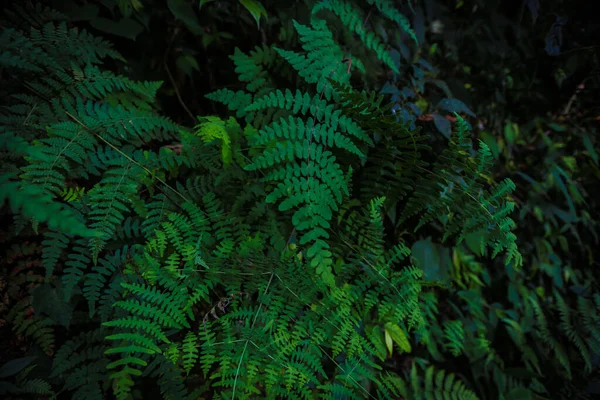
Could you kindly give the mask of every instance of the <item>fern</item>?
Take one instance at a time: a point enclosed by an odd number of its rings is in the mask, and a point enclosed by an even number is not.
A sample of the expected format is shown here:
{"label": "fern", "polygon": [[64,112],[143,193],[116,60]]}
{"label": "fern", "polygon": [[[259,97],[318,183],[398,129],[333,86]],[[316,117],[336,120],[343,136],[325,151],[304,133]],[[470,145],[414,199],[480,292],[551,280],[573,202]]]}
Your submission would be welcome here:
{"label": "fern", "polygon": [[[107,43],[68,25],[63,16],[39,9],[45,15],[33,16],[21,9],[0,38],[0,66],[26,85],[9,84],[11,103],[2,108],[0,135],[5,139],[0,176],[0,201],[8,200],[15,223],[23,231],[31,226],[41,233],[39,261],[46,272],[33,280],[53,290],[60,304],[74,305],[63,325],[83,333],[65,338],[52,361],[51,383],[75,398],[135,397],[137,390],[152,382],[164,398],[434,398],[477,398],[467,386],[433,366],[415,358],[409,383],[385,365],[397,357],[408,360],[426,348],[442,363],[445,349],[454,355],[483,357],[501,387],[514,390],[520,382],[507,380],[480,320],[472,326],[456,305],[442,326],[434,319],[438,311],[437,290],[450,290],[411,263],[410,239],[397,235],[392,226],[410,229],[413,215],[435,232],[441,222],[444,239],[456,236],[459,243],[478,233],[480,247],[491,246],[493,256],[506,249],[508,268],[522,265],[509,216],[514,204],[505,200],[515,186],[508,180],[490,190],[483,184],[491,164],[491,151],[483,144],[473,157],[466,122],[458,117],[457,135],[429,170],[425,160],[432,157],[427,135],[396,118],[393,108],[371,90],[354,90],[356,79],[370,84],[370,58],[385,69],[400,72],[381,36],[368,30],[360,8],[340,0],[317,1],[303,22],[292,21],[298,48],[261,46],[247,55],[237,48],[232,58],[243,90],[220,89],[206,97],[226,106],[232,117],[201,116],[193,129],[182,127],[157,113],[159,82],[136,82],[100,67],[105,58],[124,61]],[[596,338],[597,307],[582,301],[583,329],[573,329],[569,307],[555,295],[563,330],[589,370],[591,355],[583,339]],[[48,316],[26,314],[31,300],[25,295],[9,315],[17,333],[24,333],[49,353],[54,339],[50,326],[59,323]],[[519,316],[508,313],[501,318],[532,371],[540,369]],[[417,41],[406,19],[386,1],[368,1],[373,7]],[[478,287],[477,263],[464,259],[463,287]],[[471,294],[461,293],[455,297],[471,305],[481,320],[485,304],[476,302]],[[28,380],[26,391],[51,393],[45,381]],[[336,23],[357,43],[339,40]],[[542,322],[544,313],[529,311]],[[403,210],[390,225],[394,210]],[[80,300],[88,307],[73,307]]]}
{"label": "fern", "polygon": [[[374,51],[378,58],[384,63],[393,71],[397,73],[399,72],[395,64],[392,60],[384,45],[377,37],[374,33],[365,31],[363,21],[360,17],[355,7],[348,3],[338,0],[325,0],[317,4],[312,10],[313,17],[322,9],[328,10],[332,12],[341,19],[344,26],[358,35],[367,48]],[[382,8],[378,3],[380,9],[384,14],[388,15],[387,10]],[[392,17],[399,18],[399,13]]]}
{"label": "fern", "polygon": [[63,390],[74,391],[72,395],[74,399],[82,399],[86,398],[99,399],[104,398],[105,393],[103,389],[104,373],[108,361],[102,356],[107,347],[103,342],[105,332],[101,329],[83,333],[65,343],[57,352],[53,361],[52,377],[64,377],[64,386]]}
{"label": "fern", "polygon": [[380,12],[385,16],[391,20],[397,23],[400,28],[418,45],[418,40],[414,31],[410,26],[409,22],[406,17],[396,10],[392,4],[387,0],[368,0],[369,5],[375,5]]}
{"label": "fern", "polygon": [[459,356],[463,349],[464,333],[464,329],[460,321],[450,321],[444,324],[445,335],[447,340],[447,346],[452,354],[455,356]]}
{"label": "fern", "polygon": [[[269,73],[269,69],[272,69],[277,64],[277,53],[270,47],[264,45],[261,47],[257,47],[247,55],[237,48],[235,49],[235,53],[230,57],[236,65],[235,71],[238,75],[241,82],[247,82],[246,90],[251,93],[256,93],[257,96],[263,95],[276,87]],[[267,69],[263,69],[263,64]]]}
{"label": "fern", "polygon": [[[456,233],[460,233],[458,241],[462,241],[470,233],[481,232],[481,251],[488,242],[493,246],[493,258],[502,250],[507,249],[506,265],[512,261],[518,268],[522,263],[522,257],[515,244],[516,236],[510,231],[516,224],[508,216],[514,207],[514,203],[503,201],[502,197],[515,188],[513,183],[508,178],[490,192],[482,188],[481,177],[489,167],[491,156],[489,149],[484,143],[480,141],[480,149],[474,160],[470,155],[471,141],[467,136],[469,128],[461,117],[457,116],[458,124],[457,137],[441,155],[439,161],[433,166],[432,177],[427,183],[417,188],[413,196],[408,202],[404,211],[404,220],[422,211],[425,211],[415,230],[438,218],[447,217],[448,221],[444,230],[444,239]],[[462,204],[457,208],[455,204]]]}
{"label": "fern", "polygon": [[[6,381],[0,381],[0,394],[9,398],[14,398],[10,395],[15,395],[19,396],[23,395],[44,396],[52,396],[56,395],[48,381],[38,378],[29,378],[28,375],[37,365],[33,365],[31,366],[27,366],[16,374],[14,383]],[[13,360],[17,362],[22,362],[24,359]]]}
{"label": "fern", "polygon": [[459,399],[468,399],[475,400],[479,398],[460,381],[455,378],[454,374],[447,374],[442,369],[436,372],[434,367],[430,366],[426,369],[422,385],[417,378],[417,367],[413,364],[411,371],[411,385],[414,399],[430,398],[435,395],[437,397]]}

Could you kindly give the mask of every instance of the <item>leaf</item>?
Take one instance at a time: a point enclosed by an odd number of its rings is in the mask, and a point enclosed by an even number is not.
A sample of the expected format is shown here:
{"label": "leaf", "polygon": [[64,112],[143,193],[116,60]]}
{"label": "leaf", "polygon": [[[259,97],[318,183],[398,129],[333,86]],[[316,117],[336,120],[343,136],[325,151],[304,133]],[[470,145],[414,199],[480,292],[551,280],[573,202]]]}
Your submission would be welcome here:
{"label": "leaf", "polygon": [[429,55],[432,55],[436,53],[437,49],[437,43],[433,43],[429,49]]}
{"label": "leaf", "polygon": [[552,175],[560,189],[563,193],[567,201],[570,210],[572,215],[575,216],[576,212],[573,200],[561,176],[562,174],[567,180],[570,177],[556,164],[551,167]]}
{"label": "leaf", "polygon": [[486,133],[485,131],[481,133],[480,138],[489,148],[492,153],[493,157],[497,160],[499,155],[500,150],[497,142],[495,137],[487,132]]}
{"label": "leaf", "polygon": [[122,15],[126,17],[130,17],[132,13],[132,5],[130,1],[131,0],[118,0],[117,4],[120,11]]}
{"label": "leaf", "polygon": [[598,154],[595,149],[591,141],[589,134],[584,134],[583,138],[583,142],[587,150],[595,165],[598,165],[598,158],[599,160]]}
{"label": "leaf", "polygon": [[71,321],[72,315],[74,310],[72,305],[64,301],[64,292],[59,280],[56,288],[49,284],[44,284],[37,287],[32,291],[33,298],[32,303],[33,308],[36,314],[44,313],[50,317],[56,323],[65,327],[68,327]]}
{"label": "leaf", "polygon": [[400,52],[397,51],[399,50],[393,49],[390,52],[390,56],[394,64],[397,68],[400,68],[401,64],[401,57]]}
{"label": "leaf", "polygon": [[437,113],[434,113],[433,116],[434,123],[439,132],[440,132],[448,139],[450,138],[451,134],[451,125],[450,121],[441,115]]}
{"label": "leaf", "polygon": [[193,56],[189,55],[182,55],[177,58],[176,63],[177,67],[183,71],[187,76],[191,76],[193,71],[192,70],[199,71],[199,66],[196,60]]}
{"label": "leaf", "polygon": [[223,121],[219,118],[213,117],[205,117],[200,119],[200,124],[196,126],[196,134],[201,137],[204,141],[208,143],[216,139],[220,140],[223,161],[226,166],[230,164],[232,160],[231,143],[230,135],[241,129],[233,117],[227,121]]}
{"label": "leaf", "polygon": [[133,40],[145,29],[142,25],[136,21],[130,18],[124,18],[119,21],[115,21],[105,18],[99,17],[91,20],[90,23],[94,28],[106,33],[107,33]]}
{"label": "leaf", "polygon": [[385,340],[386,346],[390,355],[392,354],[393,350],[393,341],[391,336],[388,330],[386,328],[385,333]]}
{"label": "leaf", "polygon": [[4,365],[0,366],[0,378],[5,378],[16,374],[28,366],[32,362],[38,357],[36,356],[29,356],[8,361]]}
{"label": "leaf", "polygon": [[526,0],[526,4],[531,14],[533,23],[535,23],[539,14],[540,2],[539,0]]}
{"label": "leaf", "polygon": [[[378,356],[382,361],[385,360],[387,354],[386,352],[387,338],[387,334],[385,338],[386,344],[383,343],[382,338],[382,334],[380,326],[374,326],[369,337],[375,348]],[[389,345],[388,348],[389,350]]]}
{"label": "leaf", "polygon": [[399,93],[399,91],[397,87],[393,85],[389,82],[386,82],[380,92],[380,94],[389,94],[393,95]]}
{"label": "leaf", "polygon": [[563,42],[563,35],[562,28],[567,22],[567,18],[558,16],[548,32],[545,41],[546,44],[545,49],[548,54],[552,56],[559,56]]}
{"label": "leaf", "polygon": [[517,124],[510,121],[507,121],[507,122],[504,129],[504,135],[506,140],[508,144],[513,144],[517,138],[519,133],[519,129]]}
{"label": "leaf", "polygon": [[172,14],[178,19],[183,22],[190,31],[195,34],[199,34],[203,31],[196,14],[192,6],[192,3],[185,0],[168,0],[167,4]]}
{"label": "leaf", "polygon": [[564,132],[566,129],[567,128],[563,125],[552,122],[548,124],[548,128],[549,127],[555,131],[560,132]]}
{"label": "leaf", "polygon": [[203,6],[204,5],[214,1],[215,0],[200,0],[199,4],[199,8],[200,10]]}
{"label": "leaf", "polygon": [[137,11],[143,10],[143,2],[142,4],[141,0],[130,0],[131,3],[134,9]]}
{"label": "leaf", "polygon": [[394,323],[389,322],[385,324],[386,343],[391,355],[391,344],[388,344],[388,337],[390,337],[399,347],[403,352],[410,353],[412,350],[412,348],[409,340],[403,329]]}
{"label": "leaf", "polygon": [[89,21],[93,19],[98,16],[99,10],[99,6],[92,4],[88,4],[80,6],[73,4],[71,6],[67,7],[64,11],[69,17],[72,21]]}
{"label": "leaf", "polygon": [[421,97],[414,103],[418,108],[418,109],[420,112],[419,116],[420,115],[426,112],[429,106],[429,103],[425,98]]}
{"label": "leaf", "polygon": [[517,172],[517,176],[518,175],[528,182],[531,183],[535,190],[540,192],[544,192],[544,189],[542,185],[537,181],[530,176],[526,174],[521,172]]}
{"label": "leaf", "polygon": [[447,282],[449,279],[449,273],[448,271],[451,264],[451,261],[449,249],[441,245],[437,244],[431,242],[430,238],[414,243],[411,249],[412,256],[416,266],[424,271],[425,279],[435,281],[442,281]]}
{"label": "leaf", "polygon": [[438,79],[433,79],[435,80],[431,80],[431,83],[435,84],[436,86],[442,90],[443,90],[446,95],[446,96],[451,97],[451,92],[446,82],[443,81]]}
{"label": "leaf", "polygon": [[474,232],[466,235],[465,238],[465,242],[468,248],[475,254],[479,255],[483,255],[481,252],[481,242],[482,236],[486,233],[483,231],[477,231],[479,232]]}
{"label": "leaf", "polygon": [[516,400],[529,400],[533,399],[532,393],[529,389],[522,387],[519,387],[512,389],[506,396],[507,399]]}
{"label": "leaf", "polygon": [[456,112],[457,113],[465,113],[472,117],[476,116],[462,101],[455,99],[445,98],[440,101],[437,106],[438,109],[442,109],[452,113]]}
{"label": "leaf", "polygon": [[267,19],[268,17],[267,13],[260,1],[252,0],[239,0],[240,4],[242,4],[251,14],[254,18],[257,24],[257,28],[259,26],[260,19],[263,14]]}

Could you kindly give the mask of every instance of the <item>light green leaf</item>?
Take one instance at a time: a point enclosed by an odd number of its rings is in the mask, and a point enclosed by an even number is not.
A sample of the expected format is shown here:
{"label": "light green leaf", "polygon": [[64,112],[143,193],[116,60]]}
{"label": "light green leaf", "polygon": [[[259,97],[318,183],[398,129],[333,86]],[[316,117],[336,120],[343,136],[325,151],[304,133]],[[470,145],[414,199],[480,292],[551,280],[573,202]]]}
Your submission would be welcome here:
{"label": "light green leaf", "polygon": [[390,337],[399,347],[403,352],[410,353],[412,350],[412,348],[409,340],[403,329],[394,323],[389,322],[385,324],[386,343],[391,355],[391,344],[388,343],[388,337]]}
{"label": "light green leaf", "polygon": [[195,133],[207,143],[217,139],[220,141],[223,161],[226,166],[232,162],[231,141],[228,129],[231,130],[240,129],[235,119],[231,118],[227,121],[223,121],[219,118],[210,116],[206,117],[200,118],[200,124],[195,127],[196,132]]}
{"label": "light green leaf", "polygon": [[393,351],[393,341],[391,336],[388,330],[385,330],[385,340],[386,346],[390,354],[391,355]]}

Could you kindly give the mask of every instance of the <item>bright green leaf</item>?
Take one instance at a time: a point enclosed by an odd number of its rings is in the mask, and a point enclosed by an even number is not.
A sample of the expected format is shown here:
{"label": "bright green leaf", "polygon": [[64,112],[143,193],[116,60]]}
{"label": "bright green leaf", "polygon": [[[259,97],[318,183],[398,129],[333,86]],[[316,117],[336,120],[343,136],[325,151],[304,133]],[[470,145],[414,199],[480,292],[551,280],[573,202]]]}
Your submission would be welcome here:
{"label": "bright green leaf", "polygon": [[[409,340],[403,329],[394,323],[389,322],[385,324],[386,342],[387,344],[388,336],[396,343],[403,352],[410,353],[412,350],[412,348]],[[388,349],[390,349],[390,345],[388,343]]]}
{"label": "bright green leaf", "polygon": [[386,346],[388,350],[390,355],[392,354],[393,350],[393,340],[388,330],[386,328],[385,333],[385,340]]}

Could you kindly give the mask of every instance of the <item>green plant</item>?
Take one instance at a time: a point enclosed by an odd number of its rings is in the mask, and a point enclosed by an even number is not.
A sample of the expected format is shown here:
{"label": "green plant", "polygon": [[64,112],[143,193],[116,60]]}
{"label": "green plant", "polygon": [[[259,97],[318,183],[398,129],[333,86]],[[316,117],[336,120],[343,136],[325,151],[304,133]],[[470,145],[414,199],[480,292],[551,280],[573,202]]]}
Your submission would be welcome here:
{"label": "green plant", "polygon": [[[305,22],[292,21],[299,47],[291,49],[265,45],[246,56],[240,49],[232,56],[243,90],[221,89],[206,96],[225,105],[234,117],[201,116],[194,130],[179,125],[158,113],[155,97],[161,83],[140,83],[100,68],[103,59],[124,60],[107,43],[69,26],[65,16],[38,7],[35,14],[18,11],[1,38],[0,67],[14,82],[2,88],[11,99],[2,107],[2,201],[8,200],[17,231],[43,234],[41,261],[45,271],[44,289],[32,292],[61,313],[47,316],[77,334],[60,341],[47,380],[75,398],[104,398],[112,390],[118,399],[144,397],[142,382],[156,382],[164,398],[196,398],[203,395],[224,398],[358,398],[431,397],[436,393],[457,398],[476,398],[471,389],[416,356],[408,377],[384,369],[390,354],[411,354],[414,345],[444,343],[453,355],[471,350],[461,342],[473,334],[457,319],[435,323],[436,290],[447,290],[446,282],[426,276],[410,259],[413,244],[386,226],[391,212],[397,215],[393,225],[411,231],[423,228],[441,240],[469,241],[475,235],[481,253],[489,248],[493,256],[505,251],[505,268],[517,271],[522,263],[509,215],[515,205],[506,198],[515,187],[509,179],[496,186],[486,184],[493,154],[483,141],[473,150],[469,124],[459,115],[448,145],[436,158],[427,142],[431,139],[408,121],[401,121],[374,91],[356,89],[357,82],[372,84],[368,67],[400,71],[381,37],[365,27],[366,14],[351,3],[335,0],[316,3]],[[369,2],[414,40],[417,36],[389,1]],[[479,350],[487,352],[486,341],[478,337]],[[348,35],[356,35],[358,44],[343,40]],[[595,316],[586,307],[584,315],[591,322]],[[345,27],[343,33],[335,34],[332,25]]]}
{"label": "green plant", "polygon": [[[443,277],[456,286],[445,293],[433,296],[425,311],[426,327],[422,336],[428,352],[422,357],[441,366],[462,364],[452,371],[461,371],[482,398],[591,398],[598,393],[598,333],[588,326],[598,318],[598,309],[593,305],[598,293],[596,263],[592,250],[597,244],[595,187],[600,176],[596,172],[598,143],[595,139],[593,92],[598,85],[597,64],[597,47],[584,45],[594,36],[594,25],[584,31],[576,29],[586,17],[576,5],[563,2],[523,2],[522,14],[514,15],[511,3],[470,1],[450,5],[443,2],[432,2],[428,10],[417,4],[413,23],[429,60],[439,68],[421,70],[423,52],[411,53],[400,40],[396,43],[406,68],[382,89],[398,102],[397,109],[417,124],[433,125],[446,136],[450,117],[431,107],[431,98],[446,97],[465,112],[471,108],[478,118],[474,134],[487,144],[496,163],[488,180],[499,182],[509,176],[517,186],[511,197],[517,203],[516,234],[524,257],[522,269],[506,268],[482,259],[487,253],[479,248],[477,235],[467,236],[461,246],[445,247],[433,240],[417,242],[412,250],[419,264],[430,264],[425,275]],[[558,15],[570,17],[560,29],[565,38],[562,50],[550,57],[543,45],[545,36],[556,33]],[[409,68],[418,71],[410,76],[413,92],[405,89]],[[470,106],[452,99],[448,87]],[[429,251],[428,255],[419,254],[423,247]],[[447,79],[447,86],[438,79]]]}

